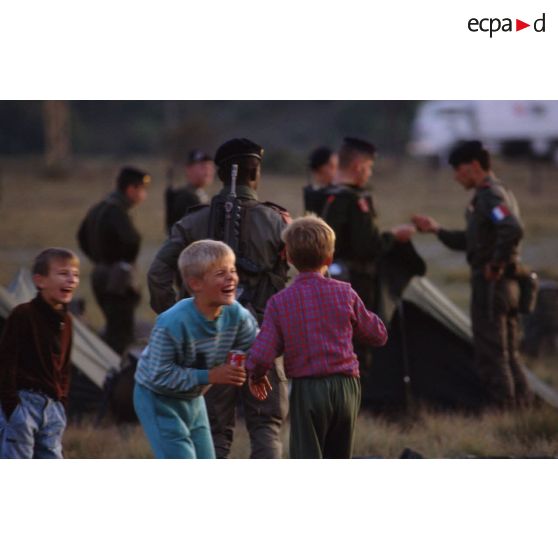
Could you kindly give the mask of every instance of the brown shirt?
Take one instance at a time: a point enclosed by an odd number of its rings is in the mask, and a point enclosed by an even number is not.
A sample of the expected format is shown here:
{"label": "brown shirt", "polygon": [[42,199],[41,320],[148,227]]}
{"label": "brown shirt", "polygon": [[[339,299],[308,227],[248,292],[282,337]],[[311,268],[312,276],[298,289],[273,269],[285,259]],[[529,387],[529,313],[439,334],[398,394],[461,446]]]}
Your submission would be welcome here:
{"label": "brown shirt", "polygon": [[70,371],[70,357],[72,341],[72,317],[67,311],[57,311],[45,302],[39,293],[36,298],[15,308],[6,321],[0,343],[0,404],[8,417],[19,402],[17,391],[21,389],[37,390],[66,404],[69,391]]}

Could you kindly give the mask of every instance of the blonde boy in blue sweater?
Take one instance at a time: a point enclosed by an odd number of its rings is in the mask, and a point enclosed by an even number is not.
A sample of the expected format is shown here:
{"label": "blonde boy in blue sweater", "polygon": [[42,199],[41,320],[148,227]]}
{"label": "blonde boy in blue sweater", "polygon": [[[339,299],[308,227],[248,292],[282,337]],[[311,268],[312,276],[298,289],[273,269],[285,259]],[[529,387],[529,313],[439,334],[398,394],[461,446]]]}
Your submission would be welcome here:
{"label": "blonde boy in blue sweater", "polygon": [[139,361],[135,377],[134,406],[156,458],[215,458],[215,453],[203,393],[210,384],[225,384],[240,386],[246,381],[245,369],[225,364],[229,350],[248,350],[257,335],[257,323],[250,313],[235,301],[238,279],[233,251],[222,241],[204,240],[192,243],[181,253],[178,264],[184,283],[193,297],[180,301],[158,317],[148,344]]}

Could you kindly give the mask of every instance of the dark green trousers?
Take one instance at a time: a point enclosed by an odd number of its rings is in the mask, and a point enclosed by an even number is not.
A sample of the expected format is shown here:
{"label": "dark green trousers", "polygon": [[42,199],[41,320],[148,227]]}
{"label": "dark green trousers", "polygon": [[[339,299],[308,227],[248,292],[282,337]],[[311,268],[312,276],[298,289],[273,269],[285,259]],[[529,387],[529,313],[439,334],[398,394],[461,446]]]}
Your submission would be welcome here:
{"label": "dark green trousers", "polygon": [[361,398],[360,379],[338,374],[329,376],[310,378],[293,378],[290,397],[290,415],[291,419],[290,440],[290,458],[352,458],[354,431]]}
{"label": "dark green trousers", "polygon": [[515,406],[526,406],[530,404],[532,397],[527,381],[524,367],[519,354],[520,332],[518,312],[519,296],[519,285],[516,280],[504,278],[493,284],[489,283],[478,274],[473,276],[472,287],[471,313],[476,365],[477,371],[485,388],[489,404],[499,408],[509,408]]}

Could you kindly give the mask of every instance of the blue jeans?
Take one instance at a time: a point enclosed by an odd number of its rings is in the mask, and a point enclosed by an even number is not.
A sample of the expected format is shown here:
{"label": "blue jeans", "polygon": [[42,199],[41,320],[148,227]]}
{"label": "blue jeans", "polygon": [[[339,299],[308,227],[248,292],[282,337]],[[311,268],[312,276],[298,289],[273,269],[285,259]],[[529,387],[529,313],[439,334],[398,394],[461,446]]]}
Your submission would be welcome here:
{"label": "blue jeans", "polygon": [[201,395],[190,400],[179,399],[158,394],[135,382],[134,393],[134,408],[147,437],[156,458],[179,458],[186,459],[191,458],[211,459],[216,458],[204,399]]}
{"label": "blue jeans", "polygon": [[0,414],[0,458],[63,458],[62,451],[62,438],[66,425],[66,415],[62,403],[39,392],[24,390],[18,390],[20,403],[12,413],[8,420],[2,410]]}

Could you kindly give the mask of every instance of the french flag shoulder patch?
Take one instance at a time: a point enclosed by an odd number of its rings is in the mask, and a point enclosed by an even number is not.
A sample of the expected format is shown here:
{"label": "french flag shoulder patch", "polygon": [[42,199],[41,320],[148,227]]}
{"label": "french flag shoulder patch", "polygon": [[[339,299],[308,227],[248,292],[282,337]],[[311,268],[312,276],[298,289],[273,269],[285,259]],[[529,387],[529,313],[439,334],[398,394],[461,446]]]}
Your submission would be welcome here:
{"label": "french flag shoulder patch", "polygon": [[494,223],[500,222],[510,215],[511,213],[506,205],[501,204],[501,205],[496,206],[492,209],[491,214],[491,218]]}

